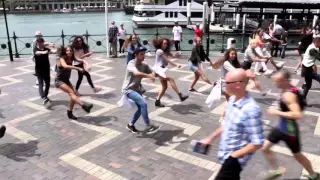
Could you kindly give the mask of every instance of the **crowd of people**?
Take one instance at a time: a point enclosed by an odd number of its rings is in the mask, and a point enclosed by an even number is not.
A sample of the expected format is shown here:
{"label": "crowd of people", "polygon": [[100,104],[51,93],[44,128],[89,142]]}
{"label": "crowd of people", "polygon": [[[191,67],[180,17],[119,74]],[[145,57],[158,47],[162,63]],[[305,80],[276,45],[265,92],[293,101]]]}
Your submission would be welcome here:
{"label": "crowd of people", "polygon": [[[221,135],[218,156],[222,166],[216,178],[218,180],[239,180],[241,172],[257,150],[262,149],[266,159],[270,165],[271,170],[268,174],[268,179],[275,179],[284,174],[285,168],[279,166],[270,148],[280,141],[285,142],[296,160],[308,171],[310,180],[320,180],[320,174],[315,172],[310,162],[301,151],[300,129],[297,121],[303,117],[303,110],[308,106],[306,98],[314,78],[320,83],[320,77],[317,73],[316,60],[320,60],[320,46],[319,25],[313,31],[309,28],[304,29],[302,39],[298,49],[301,59],[295,72],[301,67],[302,69],[301,76],[305,78],[305,83],[302,88],[303,92],[290,83],[291,73],[286,70],[282,70],[284,63],[277,64],[274,59],[280,54],[281,59],[285,57],[285,53],[288,34],[279,24],[270,24],[268,31],[259,29],[253,33],[249,45],[245,51],[243,60],[240,60],[236,49],[231,46],[220,59],[211,60],[205,52],[202,43],[203,33],[200,27],[196,25],[194,44],[188,63],[188,69],[194,73],[194,79],[190,85],[189,92],[197,92],[195,85],[200,78],[205,82],[213,87],[221,87],[221,92],[228,102],[222,117],[221,127],[209,136],[201,141],[204,145],[211,144],[214,139]],[[123,24],[118,28],[113,20],[109,32],[109,39],[112,57],[117,57],[117,43],[119,39],[119,52],[124,54],[124,48],[127,48],[126,63],[126,71],[122,88],[123,96],[121,100],[125,104],[133,104],[137,106],[136,111],[126,127],[130,132],[151,134],[157,132],[162,126],[150,123],[147,103],[142,95],[147,90],[141,85],[142,78],[149,78],[154,82],[159,79],[161,87],[154,103],[157,108],[166,107],[160,101],[167,89],[169,84],[177,94],[180,101],[188,100],[188,95],[182,94],[175,81],[174,77],[167,75],[168,64],[178,68],[182,66],[173,60],[181,55],[182,28],[176,22],[172,32],[172,39],[166,38],[154,39],[153,44],[155,51],[155,64],[151,66],[144,62],[146,54],[150,49],[146,48],[146,44],[141,44],[138,34],[133,34],[127,39]],[[49,54],[56,53],[58,58],[53,69],[56,73],[55,86],[70,96],[69,106],[67,112],[67,117],[74,120],[78,119],[73,113],[74,104],[80,105],[85,112],[89,113],[94,105],[81,101],[79,90],[83,77],[86,76],[89,84],[96,94],[102,89],[95,87],[90,76],[90,63],[86,60],[93,54],[81,36],[76,36],[71,44],[66,47],[61,47],[54,51],[55,45],[44,40],[41,32],[36,32],[33,48],[33,57],[35,64],[35,73],[39,86],[39,94],[45,106],[50,106],[51,101],[48,96],[50,88],[50,71]],[[282,92],[279,104],[279,109],[275,108],[268,109],[268,114],[280,118],[279,126],[273,129],[266,139],[264,136],[263,131],[262,113],[259,106],[246,90],[247,83],[251,80],[264,97],[267,93],[263,90],[257,76],[264,75],[271,77],[275,84]],[[221,75],[219,79],[211,80],[205,75],[203,66],[205,61],[214,69],[221,69]],[[78,78],[75,89],[70,81],[71,70],[78,70]],[[146,126],[144,130],[139,130],[134,126],[141,115]],[[5,135],[6,126],[0,126],[0,139]],[[266,65],[269,61],[275,69],[270,71]],[[174,43],[176,53],[171,51]]]}

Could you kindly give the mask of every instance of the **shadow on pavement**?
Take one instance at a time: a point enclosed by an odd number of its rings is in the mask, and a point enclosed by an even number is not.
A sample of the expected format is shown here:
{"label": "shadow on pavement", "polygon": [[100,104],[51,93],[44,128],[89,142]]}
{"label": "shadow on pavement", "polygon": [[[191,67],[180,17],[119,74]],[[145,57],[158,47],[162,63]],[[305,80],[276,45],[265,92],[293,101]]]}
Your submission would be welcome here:
{"label": "shadow on pavement", "polygon": [[160,130],[157,132],[153,134],[147,135],[149,134],[142,134],[141,136],[137,136],[137,138],[150,138],[156,140],[155,144],[161,146],[166,146],[165,142],[172,143],[181,143],[189,141],[187,138],[189,137],[188,135],[184,134],[182,129],[180,130]]}
{"label": "shadow on pavement", "polygon": [[4,156],[15,161],[22,162],[28,161],[27,160],[27,159],[22,157],[32,157],[36,156],[40,157],[41,155],[42,154],[37,154],[36,151],[38,148],[38,141],[30,141],[27,143],[9,143],[1,144],[0,149],[0,155]]}
{"label": "shadow on pavement", "polygon": [[116,121],[119,119],[115,116],[83,116],[85,117],[78,118],[76,121],[83,123],[85,123],[98,126],[106,126],[112,124],[110,123]]}
{"label": "shadow on pavement", "polygon": [[202,108],[203,108],[203,107],[196,104],[188,104],[186,105],[181,104],[177,105],[174,105],[170,108],[175,112],[176,112],[180,114],[192,114],[194,115],[200,112],[204,112]]}

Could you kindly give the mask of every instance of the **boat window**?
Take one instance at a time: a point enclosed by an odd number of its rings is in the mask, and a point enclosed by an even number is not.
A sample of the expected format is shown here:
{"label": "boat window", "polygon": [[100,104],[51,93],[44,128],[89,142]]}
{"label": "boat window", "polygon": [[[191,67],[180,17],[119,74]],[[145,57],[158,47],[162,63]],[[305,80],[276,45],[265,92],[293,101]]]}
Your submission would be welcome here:
{"label": "boat window", "polygon": [[180,12],[180,14],[185,15],[183,16],[187,17],[187,12]]}
{"label": "boat window", "polygon": [[156,12],[154,11],[134,11],[134,16],[143,17],[154,17]]}
{"label": "boat window", "polygon": [[173,12],[170,12],[170,18],[174,17],[173,16]]}
{"label": "boat window", "polygon": [[179,6],[182,6],[182,0],[179,0]]}
{"label": "boat window", "polygon": [[168,18],[169,14],[168,12],[165,12],[165,17]]}
{"label": "boat window", "polygon": [[178,12],[174,12],[174,17],[177,18],[178,16]]}
{"label": "boat window", "polygon": [[203,14],[203,12],[191,12],[191,18],[202,18]]}

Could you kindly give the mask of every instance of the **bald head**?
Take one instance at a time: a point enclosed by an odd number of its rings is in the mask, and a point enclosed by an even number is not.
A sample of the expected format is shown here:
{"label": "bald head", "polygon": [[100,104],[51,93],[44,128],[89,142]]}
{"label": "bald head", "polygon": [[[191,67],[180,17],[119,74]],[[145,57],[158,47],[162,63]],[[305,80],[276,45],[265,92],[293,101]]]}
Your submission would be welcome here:
{"label": "bald head", "polygon": [[225,80],[226,88],[227,86],[227,91],[235,95],[240,94],[244,94],[246,91],[246,86],[248,82],[248,78],[245,70],[239,68],[226,74]]}
{"label": "bald head", "polygon": [[115,23],[115,21],[111,21],[111,24],[114,25]]}
{"label": "bald head", "polygon": [[248,79],[246,75],[246,71],[241,68],[237,68],[239,69],[236,69],[233,71],[227,73],[226,76],[226,80],[229,81],[229,80],[232,81],[243,81]]}

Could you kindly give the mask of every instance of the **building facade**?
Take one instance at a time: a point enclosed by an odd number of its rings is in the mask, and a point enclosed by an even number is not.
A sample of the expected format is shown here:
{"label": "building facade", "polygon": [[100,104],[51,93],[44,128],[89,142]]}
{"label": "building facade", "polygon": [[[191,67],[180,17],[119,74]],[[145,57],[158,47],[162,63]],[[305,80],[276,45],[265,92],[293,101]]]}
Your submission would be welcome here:
{"label": "building facade", "polygon": [[[83,8],[90,9],[104,9],[105,5],[105,0],[10,0],[8,4],[9,4],[11,10],[18,10],[16,9],[25,10],[34,10],[47,11],[51,11],[65,9],[85,9]],[[108,5],[106,5],[110,8],[123,8],[123,4],[122,0],[108,0]]]}

